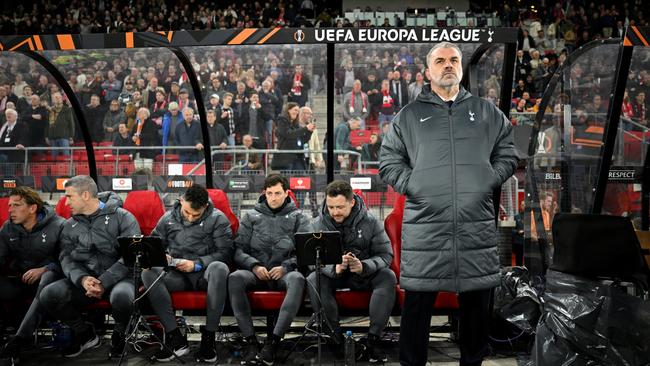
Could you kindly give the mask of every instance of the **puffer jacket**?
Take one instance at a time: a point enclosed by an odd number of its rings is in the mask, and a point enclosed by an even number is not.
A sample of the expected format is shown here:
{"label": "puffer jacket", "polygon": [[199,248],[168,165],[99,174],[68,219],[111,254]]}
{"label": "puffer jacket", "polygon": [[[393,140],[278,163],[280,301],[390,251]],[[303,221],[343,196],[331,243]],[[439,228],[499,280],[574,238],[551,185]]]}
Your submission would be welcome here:
{"label": "puffer jacket", "polygon": [[175,258],[191,260],[205,268],[214,261],[219,261],[229,264],[232,259],[234,249],[230,223],[224,213],[214,207],[211,201],[200,218],[191,223],[183,219],[181,212],[181,206],[180,201],[176,201],[173,208],[162,216],[151,235],[161,237],[168,254]]}
{"label": "puffer jacket", "polygon": [[13,272],[22,274],[31,269],[37,268],[45,266],[51,271],[61,272],[61,268],[58,260],[60,249],[60,244],[59,239],[65,220],[55,214],[54,209],[50,206],[46,204],[38,214],[38,221],[29,233],[22,226],[14,224],[9,220],[5,222],[0,231],[0,265],[8,258],[12,258],[8,268]]}
{"label": "puffer jacket", "polygon": [[117,238],[121,236],[132,236],[140,234],[139,226],[134,216],[122,208],[122,200],[115,192],[100,192],[97,198],[106,205],[91,215],[74,215],[64,224],[61,236],[61,249],[60,260],[64,275],[80,288],[82,278],[89,275],[98,279],[106,291],[129,274],[129,270],[121,259]]}
{"label": "puffer jacket", "polygon": [[[369,213],[363,200],[356,193],[354,197],[355,203],[350,214],[341,224],[337,224],[330,215],[325,200],[320,214],[313,224],[313,231],[340,231],[342,240],[344,253],[351,252],[363,263],[363,270],[360,276],[365,277],[371,276],[381,269],[389,267],[393,259],[393,253],[391,244],[381,222]],[[336,277],[335,265],[327,265],[322,273],[330,277]],[[353,277],[359,275],[353,273]]]}
{"label": "puffer jacket", "polygon": [[380,177],[398,192],[406,195],[402,235],[400,287],[413,291],[450,291],[461,292],[491,288],[499,283],[500,277],[492,192],[513,174],[518,158],[513,139],[512,124],[496,106],[461,89],[451,107],[426,85],[416,101],[409,104],[398,113],[384,139],[380,153]]}
{"label": "puffer jacket", "polygon": [[238,267],[249,270],[258,265],[264,266],[268,269],[282,265],[288,273],[297,268],[296,258],[294,253],[295,245],[293,235],[297,232],[306,232],[310,231],[309,219],[296,207],[293,201],[288,197],[285,206],[277,213],[273,213],[266,203],[266,198],[263,194],[257,202],[253,211],[249,212],[243,217],[235,242],[235,263]]}

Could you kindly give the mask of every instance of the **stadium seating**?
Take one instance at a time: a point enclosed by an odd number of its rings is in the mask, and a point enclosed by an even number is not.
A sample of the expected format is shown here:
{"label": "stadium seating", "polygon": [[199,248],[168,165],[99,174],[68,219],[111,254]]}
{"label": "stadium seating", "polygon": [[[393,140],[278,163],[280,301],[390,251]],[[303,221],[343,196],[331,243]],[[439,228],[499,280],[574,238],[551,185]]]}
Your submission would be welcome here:
{"label": "stadium seating", "polygon": [[9,197],[0,197],[0,226],[1,226],[9,219],[9,215],[8,208]]}

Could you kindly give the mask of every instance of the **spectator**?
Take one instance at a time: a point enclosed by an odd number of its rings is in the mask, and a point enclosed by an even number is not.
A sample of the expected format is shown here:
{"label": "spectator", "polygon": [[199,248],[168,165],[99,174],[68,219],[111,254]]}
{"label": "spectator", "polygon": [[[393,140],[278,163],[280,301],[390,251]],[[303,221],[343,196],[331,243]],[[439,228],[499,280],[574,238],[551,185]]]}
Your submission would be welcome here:
{"label": "spectator", "polygon": [[415,81],[409,84],[408,88],[409,96],[409,100],[415,100],[419,94],[420,94],[425,83],[424,81],[424,77],[422,72],[417,72],[415,76]]}
{"label": "spectator", "polygon": [[25,85],[22,89],[22,95],[19,99],[16,105],[17,109],[17,111],[21,117],[21,118],[25,118],[25,113],[29,107],[31,103],[31,96],[33,95],[31,86],[27,85]]}
{"label": "spectator", "polygon": [[[126,123],[123,121],[118,124],[118,132],[115,136],[112,142],[113,146],[122,148],[123,147],[135,147],[135,144],[131,135],[128,130]],[[132,159],[135,155],[135,151],[132,149],[121,149],[117,150],[113,150],[115,155],[128,155]]]}
{"label": "spectator", "polygon": [[381,127],[391,122],[395,114],[397,107],[395,100],[396,96],[390,89],[390,85],[388,80],[383,80],[381,85],[381,89],[380,93],[381,97],[381,102],[379,110],[379,115],[378,120]]}
{"label": "spectator", "polygon": [[117,100],[121,92],[122,88],[122,82],[116,79],[114,71],[109,70],[107,74],[107,79],[101,84],[102,92],[104,96],[104,101],[108,101]]}
{"label": "spectator", "polygon": [[[335,150],[353,151],[360,151],[362,146],[353,147],[350,140],[351,131],[359,129],[361,125],[360,120],[355,118],[353,118],[348,121],[342,122],[335,127],[334,134]],[[337,152],[337,159],[335,162],[335,170],[340,170],[348,167],[347,160],[346,161],[347,156],[345,153]]]}
{"label": "spectator", "polygon": [[194,121],[194,113],[193,109],[189,107],[185,107],[182,111],[183,117],[183,123],[180,123],[176,128],[174,134],[174,140],[177,146],[194,146],[196,151],[184,149],[179,150],[179,154],[180,162],[197,162],[199,159],[198,151],[203,150],[203,145],[201,141],[201,128],[199,123]]}
{"label": "spectator", "polygon": [[391,92],[394,96],[395,111],[397,112],[404,106],[409,103],[408,91],[408,87],[405,82],[401,79],[401,75],[399,71],[393,71],[393,78],[390,84],[391,88]]}
{"label": "spectator", "polygon": [[206,108],[208,110],[218,110],[221,108],[220,103],[219,104],[220,99],[219,95],[215,93],[210,96],[208,104]]}
{"label": "spectator", "polygon": [[256,146],[266,146],[265,133],[266,121],[270,119],[267,115],[264,114],[262,107],[259,101],[259,96],[257,92],[253,92],[250,96],[250,102],[244,105],[241,117],[242,130],[253,138],[256,142]]}
{"label": "spectator", "polygon": [[[52,95],[53,105],[49,110],[49,124],[46,133],[46,142],[52,147],[68,147],[74,142],[73,138],[75,134],[75,120],[73,114],[72,109],[63,103],[63,96],[58,91]],[[70,154],[69,150],[59,150],[55,149],[51,151],[53,157],[60,155],[68,155]]]}
{"label": "spectator", "polygon": [[370,138],[370,142],[366,144],[362,145],[361,156],[362,161],[367,162],[379,162],[379,152],[381,145],[381,139],[377,133],[372,133]]}
{"label": "spectator", "polygon": [[242,137],[242,145],[246,151],[243,153],[238,153],[235,160],[242,171],[256,171],[262,169],[262,161],[261,154],[252,152],[256,148],[254,144],[254,140],[252,136],[247,134]]}
{"label": "spectator", "polygon": [[0,150],[0,166],[2,164],[4,176],[10,177],[16,174],[16,165],[24,161],[25,156],[23,151],[28,142],[28,131],[25,125],[18,123],[18,115],[15,109],[7,108],[4,112],[7,121],[0,128],[0,147],[5,148],[12,148],[16,150]]}
{"label": "spectator", "polygon": [[[136,117],[136,125],[135,132],[133,135],[133,139],[136,146],[155,146],[160,144],[156,125],[151,119],[149,110],[143,107],[138,110]],[[139,151],[139,158],[144,159],[153,159],[158,152],[154,149],[143,149]]]}
{"label": "spectator", "polygon": [[[278,150],[302,150],[304,144],[308,142],[313,131],[316,127],[314,123],[309,123],[304,127],[300,127],[298,120],[300,106],[294,102],[287,103],[281,116],[278,116],[276,133]],[[274,155],[271,167],[276,170],[282,170],[294,173],[298,172],[304,172],[306,169],[303,153],[296,154],[292,153],[279,153]]]}
{"label": "spectator", "polygon": [[112,100],[109,106],[109,110],[105,114],[103,121],[103,129],[105,134],[102,141],[113,141],[118,131],[118,125],[121,123],[126,123],[127,121],[125,113],[122,110],[120,104],[118,100]]}
{"label": "spectator", "polygon": [[632,103],[632,107],[634,118],[632,119],[643,125],[647,125],[646,115],[645,92],[639,92],[636,96],[633,105]]}
{"label": "spectator", "polygon": [[228,144],[231,146],[235,146],[235,138],[240,129],[239,122],[235,118],[235,114],[231,106],[233,98],[233,94],[229,93],[225,93],[223,96],[223,104],[221,110],[217,114],[217,122],[223,126],[226,131],[228,138]]}
{"label": "spectator", "polygon": [[183,119],[183,116],[180,110],[177,102],[170,102],[168,105],[168,110],[162,118],[161,128],[160,130],[162,146],[173,146],[175,141],[175,131],[178,125],[182,123]]}
{"label": "spectator", "polygon": [[304,73],[302,65],[295,65],[295,71],[292,78],[290,79],[291,85],[290,91],[287,98],[288,102],[295,102],[301,107],[305,105],[308,99],[308,93],[311,86],[309,76]]}
{"label": "spectator", "polygon": [[[211,109],[206,112],[207,117],[208,129],[210,142],[210,146],[214,149],[215,148],[222,150],[226,149],[228,145],[228,137],[226,132],[224,128],[220,123],[216,123],[216,119],[217,110]],[[212,155],[214,164],[217,170],[224,170],[223,162],[225,159],[225,154],[221,153],[215,154],[213,150]]]}
{"label": "spectator", "polygon": [[49,121],[47,108],[41,105],[40,97],[36,94],[33,94],[30,99],[31,103],[23,115],[23,120],[29,132],[28,139],[28,146],[33,147],[42,147],[46,145],[45,139]]}
{"label": "spectator", "polygon": [[[85,106],[84,111],[86,122],[91,138],[93,142],[106,141],[112,141],[112,139],[105,139],[104,134],[105,128],[101,122],[105,121],[106,110],[100,103],[99,95],[93,95],[90,100],[89,104]],[[79,141],[83,141],[83,137],[80,132],[80,129],[76,129],[77,134],[75,139]]]}
{"label": "spectator", "polygon": [[369,108],[368,97],[361,89],[361,80],[355,80],[351,91],[344,96],[343,111],[343,116],[344,120],[348,120],[352,118],[356,118],[360,120],[361,124],[361,129],[365,129],[365,121],[369,114]]}

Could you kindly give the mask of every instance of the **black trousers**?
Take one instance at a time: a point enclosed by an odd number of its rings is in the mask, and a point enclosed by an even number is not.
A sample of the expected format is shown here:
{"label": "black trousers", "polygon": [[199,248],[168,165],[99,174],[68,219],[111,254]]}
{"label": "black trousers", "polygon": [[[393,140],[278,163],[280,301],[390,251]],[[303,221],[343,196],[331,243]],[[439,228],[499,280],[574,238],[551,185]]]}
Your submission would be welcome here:
{"label": "black trousers", "polygon": [[[426,364],[429,344],[429,332],[433,306],[437,296],[437,292],[422,292],[406,291],[401,320],[399,345],[400,349],[400,364],[404,366],[422,366]],[[460,351],[461,357],[460,366],[481,365],[483,358],[488,354],[488,335],[492,289],[459,293],[460,335]]]}

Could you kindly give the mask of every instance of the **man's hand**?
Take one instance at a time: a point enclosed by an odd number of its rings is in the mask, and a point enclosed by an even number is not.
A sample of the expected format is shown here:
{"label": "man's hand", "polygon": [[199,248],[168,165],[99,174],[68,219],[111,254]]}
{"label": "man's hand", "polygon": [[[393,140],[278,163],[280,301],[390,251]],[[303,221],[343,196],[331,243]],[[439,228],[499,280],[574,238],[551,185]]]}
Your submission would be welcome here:
{"label": "man's hand", "polygon": [[180,262],[176,265],[176,269],[182,272],[191,273],[189,272],[194,272],[195,265],[193,261],[184,259],[183,259],[179,261]]}
{"label": "man's hand", "polygon": [[84,276],[81,283],[83,288],[86,290],[86,296],[90,297],[101,298],[104,291],[104,289],[99,280],[92,276]]}
{"label": "man's hand", "polygon": [[38,282],[42,276],[48,269],[45,267],[39,267],[41,268],[37,268],[31,269],[24,273],[22,277],[22,281],[27,284],[33,284]]}
{"label": "man's hand", "polygon": [[108,127],[106,128],[107,132],[113,132],[114,130],[114,128],[112,127]]}
{"label": "man's hand", "polygon": [[20,144],[17,144],[16,147],[17,149],[21,150],[25,148],[24,145]]}
{"label": "man's hand", "polygon": [[197,143],[195,146],[196,149],[198,150],[202,150],[204,147],[202,143]]}
{"label": "man's hand", "polygon": [[270,278],[274,280],[278,280],[282,278],[286,273],[286,270],[281,266],[276,266],[278,267],[273,267],[269,272],[269,274]]}
{"label": "man's hand", "polygon": [[265,267],[259,265],[255,265],[257,266],[253,267],[252,272],[256,275],[258,279],[265,281],[267,281],[271,279],[270,275],[268,271]]}
{"label": "man's hand", "polygon": [[337,275],[340,275],[348,269],[349,263],[349,258],[350,258],[349,254],[346,254],[342,256],[342,262],[341,264],[337,264],[335,269]]}
{"label": "man's hand", "polygon": [[314,123],[310,123],[306,125],[306,127],[308,130],[308,131],[312,132],[316,129],[316,125]]}
{"label": "man's hand", "polygon": [[221,149],[225,149],[227,148],[227,144],[225,143],[221,143],[218,147]]}
{"label": "man's hand", "polygon": [[353,255],[349,253],[350,257],[348,260],[348,266],[351,272],[359,274],[361,274],[363,270],[363,266],[361,261]]}

